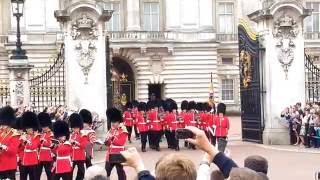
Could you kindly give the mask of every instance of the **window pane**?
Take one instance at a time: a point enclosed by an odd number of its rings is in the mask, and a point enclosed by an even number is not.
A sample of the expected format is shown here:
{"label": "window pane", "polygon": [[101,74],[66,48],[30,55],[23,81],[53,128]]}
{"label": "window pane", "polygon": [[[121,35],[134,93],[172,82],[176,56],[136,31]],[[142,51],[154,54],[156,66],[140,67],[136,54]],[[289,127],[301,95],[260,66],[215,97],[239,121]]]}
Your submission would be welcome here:
{"label": "window pane", "polygon": [[144,14],[150,14],[150,3],[144,3]]}
{"label": "window pane", "polygon": [[144,3],[143,22],[143,26],[145,31],[159,31],[159,3]]}
{"label": "window pane", "polygon": [[229,3],[227,3],[226,6],[226,13],[231,14],[233,13],[233,4]]}
{"label": "window pane", "polygon": [[222,91],[221,91],[222,93],[221,98],[222,96],[222,100],[234,100],[233,80],[231,79],[223,79],[222,81],[221,88],[222,86]]}
{"label": "window pane", "polygon": [[219,6],[219,11],[218,9],[219,14],[224,14],[225,12],[225,4],[224,3],[220,3]]}
{"label": "window pane", "polygon": [[144,15],[144,30],[146,31],[150,31],[150,24],[151,26],[150,16],[148,15]]}
{"label": "window pane", "polygon": [[306,5],[307,8],[309,9],[313,8],[312,7],[311,8],[312,4],[311,2],[307,2]]}
{"label": "window pane", "polygon": [[158,14],[158,3],[151,3],[151,13],[154,14]]}
{"label": "window pane", "polygon": [[319,11],[319,3],[313,3],[313,8],[312,6],[313,12],[314,13],[320,12]]}
{"label": "window pane", "polygon": [[312,32],[312,17],[310,16],[308,17],[304,20],[304,21],[307,33],[308,32]]}

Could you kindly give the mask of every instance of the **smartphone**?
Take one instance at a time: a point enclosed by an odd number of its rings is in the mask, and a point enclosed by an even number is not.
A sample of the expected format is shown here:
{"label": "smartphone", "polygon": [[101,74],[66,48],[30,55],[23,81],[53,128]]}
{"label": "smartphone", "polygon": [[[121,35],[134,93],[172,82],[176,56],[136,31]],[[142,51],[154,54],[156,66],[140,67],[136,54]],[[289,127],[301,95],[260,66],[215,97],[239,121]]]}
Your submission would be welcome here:
{"label": "smartphone", "polygon": [[320,171],[317,171],[315,174],[315,180],[320,180]]}
{"label": "smartphone", "polygon": [[126,159],[121,155],[123,154],[110,154],[109,157],[109,162],[112,163],[122,163],[126,162]]}
{"label": "smartphone", "polygon": [[184,139],[193,138],[194,136],[193,132],[187,129],[181,128],[182,129],[178,129],[177,128],[176,133],[175,135],[176,139]]}

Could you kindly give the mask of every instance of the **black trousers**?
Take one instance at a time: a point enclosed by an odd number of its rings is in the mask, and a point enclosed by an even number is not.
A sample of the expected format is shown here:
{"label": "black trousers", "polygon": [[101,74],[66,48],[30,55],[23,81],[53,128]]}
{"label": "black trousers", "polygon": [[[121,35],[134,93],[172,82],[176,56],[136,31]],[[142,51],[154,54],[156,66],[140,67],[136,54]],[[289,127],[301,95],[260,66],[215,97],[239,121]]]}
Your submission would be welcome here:
{"label": "black trousers", "polygon": [[38,175],[37,171],[38,173],[38,166],[36,165],[32,165],[34,166],[20,166],[20,180],[27,180],[28,178],[29,175],[29,180],[37,180]]}
{"label": "black trousers", "polygon": [[72,172],[68,173],[54,174],[53,176],[53,180],[60,180],[61,177],[62,179],[63,180],[72,180]]}
{"label": "black trousers", "polygon": [[126,175],[122,165],[118,163],[110,163],[107,161],[106,160],[105,167],[107,173],[107,177],[110,177],[111,173],[112,170],[115,165],[117,172],[118,176],[118,180],[126,180]]}
{"label": "black trousers", "polygon": [[47,179],[50,180],[52,179],[52,173],[51,169],[52,171],[53,162],[51,161],[42,161],[44,162],[39,162],[38,169],[38,179],[41,179],[42,170],[44,167],[47,177]]}
{"label": "black trousers", "polygon": [[154,134],[151,132],[153,131],[148,131],[147,137],[148,137],[149,146],[151,149],[155,147],[154,136],[153,138]]}
{"label": "black trousers", "polygon": [[139,133],[136,125],[134,125],[134,127],[135,137],[138,138],[140,137],[140,134]]}
{"label": "black trousers", "polygon": [[146,148],[147,139],[148,135],[148,132],[142,132],[140,133],[141,139],[141,144],[142,148]]}
{"label": "black trousers", "polygon": [[164,135],[165,133],[166,141],[167,139],[168,148],[172,148],[173,146],[172,140],[171,139],[171,135],[169,130],[165,130]]}
{"label": "black trousers", "polygon": [[15,180],[16,179],[15,176],[16,170],[7,170],[9,171],[4,171],[0,172],[0,179],[6,179]]}
{"label": "black trousers", "polygon": [[84,179],[85,171],[85,161],[73,161],[73,171],[76,165],[78,169],[77,173],[76,178],[75,180],[82,180]]}
{"label": "black trousers", "polygon": [[128,140],[131,141],[132,127],[133,126],[126,126],[128,133]]}
{"label": "black trousers", "polygon": [[92,166],[91,158],[92,159],[90,156],[86,156],[85,162],[86,168],[88,168]]}

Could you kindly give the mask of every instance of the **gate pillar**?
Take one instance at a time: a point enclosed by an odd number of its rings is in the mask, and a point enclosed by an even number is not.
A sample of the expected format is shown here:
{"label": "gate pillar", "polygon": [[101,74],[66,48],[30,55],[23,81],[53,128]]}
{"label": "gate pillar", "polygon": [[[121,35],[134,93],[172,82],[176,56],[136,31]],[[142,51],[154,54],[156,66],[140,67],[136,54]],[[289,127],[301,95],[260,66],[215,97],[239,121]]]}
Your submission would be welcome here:
{"label": "gate pillar", "polygon": [[94,1],[90,0],[83,0],[82,2],[74,1],[68,2],[62,10],[55,11],[55,17],[60,23],[64,34],[65,54],[66,76],[66,103],[68,107],[74,110],[85,108],[91,111],[97,112],[101,117],[105,117],[105,111],[107,107],[107,95],[106,91],[107,87],[106,74],[106,51],[105,22],[111,19],[112,11],[104,9]]}
{"label": "gate pillar", "polygon": [[261,54],[261,64],[262,96],[262,116],[264,124],[263,141],[264,144],[289,144],[289,135],[288,128],[280,125],[280,115],[283,109],[298,102],[305,103],[305,88],[304,84],[305,78],[304,53],[303,19],[310,14],[309,10],[304,8],[301,2],[288,0],[279,0],[249,15],[249,18],[257,23],[260,43],[265,50]]}

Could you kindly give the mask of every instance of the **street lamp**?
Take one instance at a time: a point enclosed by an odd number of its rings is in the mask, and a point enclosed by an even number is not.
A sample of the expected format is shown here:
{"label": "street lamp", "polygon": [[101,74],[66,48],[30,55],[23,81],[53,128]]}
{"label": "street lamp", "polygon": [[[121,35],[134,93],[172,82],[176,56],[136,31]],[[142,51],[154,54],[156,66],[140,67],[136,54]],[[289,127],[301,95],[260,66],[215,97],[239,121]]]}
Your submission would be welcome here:
{"label": "street lamp", "polygon": [[11,3],[13,16],[15,16],[17,20],[17,34],[16,49],[12,51],[12,57],[11,55],[10,59],[27,59],[26,52],[26,51],[21,48],[22,45],[20,37],[21,37],[20,30],[20,19],[23,15],[24,4],[25,0],[11,0]]}

